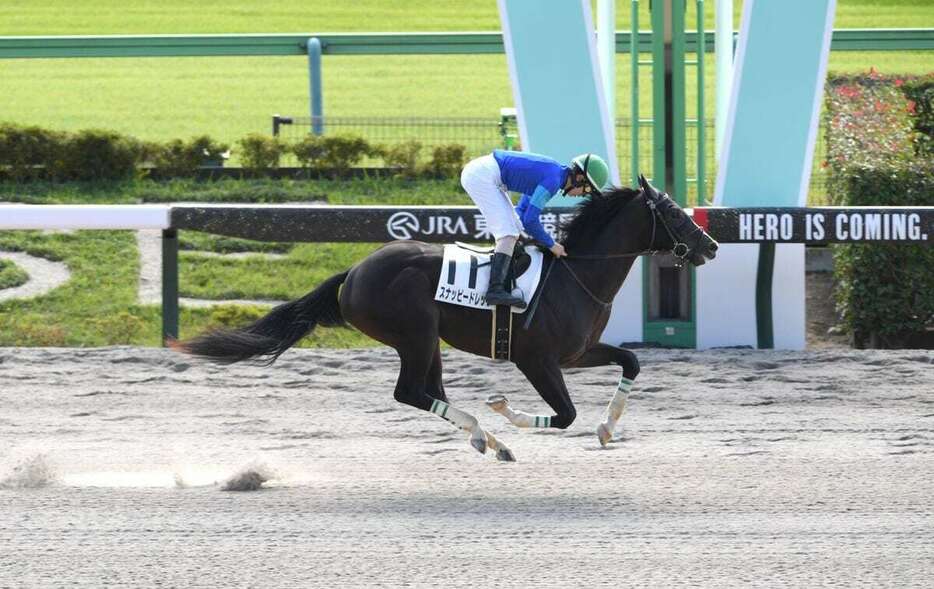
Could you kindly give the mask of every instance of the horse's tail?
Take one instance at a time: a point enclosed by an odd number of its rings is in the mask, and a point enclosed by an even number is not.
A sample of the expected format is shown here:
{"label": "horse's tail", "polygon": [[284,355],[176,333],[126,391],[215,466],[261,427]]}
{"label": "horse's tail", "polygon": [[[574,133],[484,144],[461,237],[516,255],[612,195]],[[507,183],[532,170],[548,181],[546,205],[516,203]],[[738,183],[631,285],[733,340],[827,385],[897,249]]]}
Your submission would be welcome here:
{"label": "horse's tail", "polygon": [[185,341],[172,341],[169,346],[177,351],[208,359],[221,364],[229,364],[253,358],[262,358],[267,365],[272,363],[283,353],[319,325],[330,327],[347,326],[340,310],[338,298],[339,288],[348,275],[348,271],[331,277],[302,298],[279,305],[263,317],[251,324],[238,329],[215,329]]}

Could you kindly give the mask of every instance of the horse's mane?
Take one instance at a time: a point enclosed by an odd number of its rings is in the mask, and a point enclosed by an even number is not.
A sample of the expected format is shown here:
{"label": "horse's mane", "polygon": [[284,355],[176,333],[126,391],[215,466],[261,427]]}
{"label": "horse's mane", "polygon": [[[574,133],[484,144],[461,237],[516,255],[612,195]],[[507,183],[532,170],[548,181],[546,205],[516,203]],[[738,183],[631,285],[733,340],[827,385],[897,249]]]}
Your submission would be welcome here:
{"label": "horse's mane", "polygon": [[567,249],[572,249],[594,236],[611,220],[635,197],[641,192],[627,187],[618,188],[614,187],[598,195],[592,195],[577,207],[577,214],[569,220],[562,223],[560,228],[564,238],[562,243]]}

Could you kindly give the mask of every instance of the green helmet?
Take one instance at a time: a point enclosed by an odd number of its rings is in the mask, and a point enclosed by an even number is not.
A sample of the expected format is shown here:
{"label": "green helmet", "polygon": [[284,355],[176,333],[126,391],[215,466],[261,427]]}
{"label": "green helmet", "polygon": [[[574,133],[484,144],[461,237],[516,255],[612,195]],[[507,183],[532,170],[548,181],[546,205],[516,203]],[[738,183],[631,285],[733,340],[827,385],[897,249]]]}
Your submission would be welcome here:
{"label": "green helmet", "polygon": [[593,188],[597,191],[601,191],[607,186],[609,178],[609,169],[606,163],[600,156],[591,153],[587,153],[576,156],[572,159],[571,164],[584,174]]}

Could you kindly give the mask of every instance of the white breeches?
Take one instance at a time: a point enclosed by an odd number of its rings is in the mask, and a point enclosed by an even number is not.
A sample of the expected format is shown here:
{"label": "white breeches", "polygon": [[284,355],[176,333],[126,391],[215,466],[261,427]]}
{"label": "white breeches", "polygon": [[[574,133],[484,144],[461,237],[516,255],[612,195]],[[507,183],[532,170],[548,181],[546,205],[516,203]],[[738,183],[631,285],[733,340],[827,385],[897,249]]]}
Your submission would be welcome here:
{"label": "white breeches", "polygon": [[486,155],[470,161],[464,168],[461,175],[461,184],[465,190],[480,210],[486,221],[487,229],[497,240],[505,236],[519,236],[522,231],[522,225],[515,211],[507,190],[502,182],[499,166],[492,155]]}

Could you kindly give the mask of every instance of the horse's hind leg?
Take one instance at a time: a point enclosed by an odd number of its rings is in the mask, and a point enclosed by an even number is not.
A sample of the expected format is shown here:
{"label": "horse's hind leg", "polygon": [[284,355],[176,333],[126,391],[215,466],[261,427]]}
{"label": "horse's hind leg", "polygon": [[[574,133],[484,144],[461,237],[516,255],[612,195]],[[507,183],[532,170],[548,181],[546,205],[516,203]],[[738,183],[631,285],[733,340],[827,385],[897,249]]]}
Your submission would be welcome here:
{"label": "horse's hind leg", "polygon": [[482,429],[474,416],[450,405],[446,400],[441,382],[441,365],[436,332],[427,322],[420,325],[423,329],[418,333],[409,333],[402,343],[396,346],[401,362],[401,368],[394,395],[398,401],[435,414],[462,430],[468,432],[470,444],[481,453],[485,453],[488,446],[494,450],[498,459],[510,461],[514,460],[511,451]]}
{"label": "horse's hind leg", "polygon": [[617,364],[624,368],[619,383],[613,397],[607,407],[602,421],[597,427],[596,432],[601,445],[605,447],[611,439],[616,426],[624,411],[634,380],[639,373],[640,367],[637,358],[631,351],[605,344],[599,344],[589,350],[571,366],[576,367],[590,367]]}
{"label": "horse's hind leg", "polygon": [[434,352],[427,379],[427,394],[435,399],[446,402],[448,401],[443,385],[442,372],[442,363],[441,358],[440,345],[436,345]]}
{"label": "horse's hind leg", "polygon": [[[444,390],[442,378],[442,363],[441,359],[440,346],[436,344],[427,378],[427,394],[433,399],[449,403]],[[505,461],[515,461],[515,457],[510,449],[500,442],[490,432],[486,432],[487,447],[495,452],[498,460]]]}

